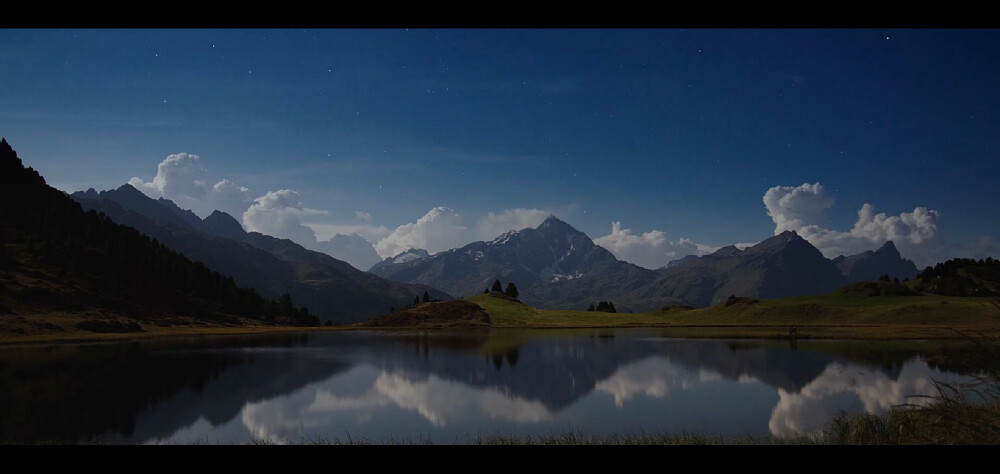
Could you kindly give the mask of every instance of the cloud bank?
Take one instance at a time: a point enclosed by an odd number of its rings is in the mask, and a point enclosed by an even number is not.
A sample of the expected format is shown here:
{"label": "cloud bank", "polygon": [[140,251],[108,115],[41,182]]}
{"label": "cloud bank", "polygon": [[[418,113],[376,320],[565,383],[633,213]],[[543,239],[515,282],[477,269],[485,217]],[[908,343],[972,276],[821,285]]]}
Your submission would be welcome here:
{"label": "cloud bank", "polygon": [[198,155],[183,153],[168,155],[158,166],[157,172],[152,181],[147,182],[137,177],[129,178],[128,183],[154,199],[162,197],[170,200],[182,208],[191,210],[200,217],[204,218],[217,209],[236,217],[241,216],[251,203],[248,188],[239,186],[227,179],[222,179],[213,185],[209,185],[208,174]]}
{"label": "cloud bank", "polygon": [[440,206],[432,209],[415,222],[401,225],[395,229],[392,233],[375,244],[376,251],[380,257],[385,258],[396,255],[410,248],[418,248],[425,249],[432,254],[453,248],[462,246],[468,243],[469,229],[464,225],[462,216],[452,209],[444,206]]}
{"label": "cloud bank", "polygon": [[287,189],[277,191],[270,191],[263,196],[256,198],[253,203],[242,215],[244,225],[248,231],[254,231],[280,238],[290,239],[304,246],[308,247],[316,242],[315,234],[312,229],[300,223],[303,216],[326,215],[327,211],[304,208],[297,192]]}
{"label": "cloud bank", "polygon": [[669,241],[665,232],[657,230],[636,234],[630,229],[623,229],[620,221],[612,222],[612,229],[610,234],[594,239],[594,243],[608,250],[617,258],[645,268],[654,269],[662,267],[671,261],[689,255],[704,255],[716,251],[718,247],[697,243],[685,238],[681,238],[674,242]]}
{"label": "cloud bank", "polygon": [[280,238],[289,239],[309,249],[323,252],[365,271],[379,259],[371,243],[389,234],[388,228],[370,225],[372,214],[355,210],[355,216],[365,224],[358,225],[336,226],[335,232],[327,232],[326,239],[319,239],[313,224],[306,224],[303,220],[329,215],[328,211],[304,207],[297,192],[290,189],[271,191],[255,199],[250,199],[250,190],[225,178],[209,186],[208,172],[198,155],[179,153],[167,156],[158,166],[156,176],[148,182],[136,176],[127,182],[152,198],[167,198],[182,208],[191,210],[203,219],[216,209],[226,212],[241,222],[247,231],[254,231]]}
{"label": "cloud bank", "polygon": [[370,241],[355,232],[351,234],[335,234],[329,240],[317,242],[315,250],[321,251],[341,260],[345,261],[358,269],[366,271],[381,260]]}
{"label": "cloud bank", "polygon": [[489,213],[478,220],[476,227],[476,240],[489,241],[510,230],[519,230],[527,228],[535,228],[551,215],[549,211],[531,208],[504,209],[500,214]]}
{"label": "cloud bank", "polygon": [[923,207],[917,207],[911,212],[904,212],[897,216],[888,216],[884,213],[877,213],[871,204],[865,203],[858,212],[858,218],[851,230],[845,232],[828,229],[823,224],[823,212],[834,205],[834,198],[826,196],[823,186],[819,182],[812,184],[806,183],[797,187],[779,186],[769,188],[762,198],[767,212],[775,224],[775,235],[787,230],[794,231],[814,245],[829,259],[841,255],[850,255],[878,248],[887,241],[892,240],[904,258],[913,259],[919,268],[939,261],[943,251],[943,233],[937,211]]}

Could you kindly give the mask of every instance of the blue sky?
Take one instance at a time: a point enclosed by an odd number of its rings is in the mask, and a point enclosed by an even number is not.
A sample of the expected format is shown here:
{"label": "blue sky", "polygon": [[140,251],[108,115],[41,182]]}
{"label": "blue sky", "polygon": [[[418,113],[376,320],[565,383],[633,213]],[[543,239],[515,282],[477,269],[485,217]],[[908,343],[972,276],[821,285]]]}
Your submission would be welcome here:
{"label": "blue sky", "polygon": [[[129,181],[154,197],[166,196],[204,216],[214,207],[224,208],[248,228],[296,240],[362,266],[414,245],[437,252],[475,240],[489,240],[508,228],[535,225],[550,211],[622,258],[652,268],[690,253],[706,253],[724,245],[756,243],[782,230],[796,230],[830,257],[875,248],[888,239],[920,266],[958,256],[998,256],[1000,149],[1000,29],[857,29],[318,29],[138,29],[0,29],[0,134],[55,187],[67,191],[115,188]],[[346,255],[345,241],[327,242],[338,232],[367,238],[379,255]]]}

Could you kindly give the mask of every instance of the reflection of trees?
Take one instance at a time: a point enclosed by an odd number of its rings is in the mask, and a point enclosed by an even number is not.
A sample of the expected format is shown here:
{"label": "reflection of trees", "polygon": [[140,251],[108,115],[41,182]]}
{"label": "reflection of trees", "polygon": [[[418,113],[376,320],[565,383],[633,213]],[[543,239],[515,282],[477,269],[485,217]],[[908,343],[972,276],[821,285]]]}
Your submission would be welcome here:
{"label": "reflection of trees", "polygon": [[241,361],[205,354],[176,354],[148,351],[136,343],[101,346],[73,346],[23,350],[16,365],[5,359],[0,375],[0,438],[6,442],[48,442],[73,443],[107,432],[115,432],[127,437],[133,433],[137,413],[153,406],[185,387],[197,391],[220,372]]}
{"label": "reflection of trees", "polygon": [[519,349],[515,348],[510,350],[505,353],[497,352],[493,353],[490,357],[496,370],[500,371],[503,365],[504,360],[506,359],[508,365],[512,370],[517,365]]}
{"label": "reflection of trees", "polygon": [[[305,342],[304,336],[290,334],[270,337],[195,338],[184,340],[88,345],[71,345],[7,348],[0,352],[0,441],[14,443],[48,442],[75,443],[112,433],[127,439],[136,433],[138,415],[173,403],[178,394],[186,390],[198,396],[189,397],[191,405],[177,408],[163,429],[174,430],[201,417],[216,418],[206,412],[211,404],[197,400],[221,395],[215,382],[243,366],[247,375],[255,374],[255,382],[269,382],[266,378],[286,373],[291,380],[281,390],[304,383],[302,374],[284,364],[265,373],[251,352],[224,350],[236,347],[295,347]],[[250,390],[245,386],[234,389],[240,394],[225,398],[231,406],[219,411],[233,416],[243,405]],[[273,390],[272,383],[260,383],[257,392]],[[334,367],[327,363],[323,374],[327,376]],[[172,350],[162,350],[172,344]]]}

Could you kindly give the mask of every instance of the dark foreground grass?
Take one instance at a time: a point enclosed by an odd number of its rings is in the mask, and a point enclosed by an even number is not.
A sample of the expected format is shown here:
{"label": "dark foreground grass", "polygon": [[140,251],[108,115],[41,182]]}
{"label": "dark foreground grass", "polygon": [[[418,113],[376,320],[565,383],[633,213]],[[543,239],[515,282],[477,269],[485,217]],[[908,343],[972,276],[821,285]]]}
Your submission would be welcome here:
{"label": "dark foreground grass", "polygon": [[985,378],[976,383],[960,386],[938,384],[939,396],[935,397],[929,405],[916,407],[910,406],[893,407],[884,417],[866,413],[835,416],[828,424],[824,435],[826,444],[873,445],[994,445],[1000,443],[1000,385],[995,378]]}

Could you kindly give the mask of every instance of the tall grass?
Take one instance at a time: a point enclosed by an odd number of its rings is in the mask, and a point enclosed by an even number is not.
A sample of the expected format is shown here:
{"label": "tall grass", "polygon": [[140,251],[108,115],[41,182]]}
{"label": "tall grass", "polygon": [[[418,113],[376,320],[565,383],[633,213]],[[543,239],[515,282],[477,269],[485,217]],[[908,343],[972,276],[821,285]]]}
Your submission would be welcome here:
{"label": "tall grass", "polygon": [[948,383],[935,381],[936,395],[916,397],[921,403],[912,403],[894,407],[882,416],[865,413],[852,415],[840,414],[829,421],[824,432],[824,442],[830,444],[933,444],[937,445],[952,444],[1000,444],[1000,368],[1000,355],[995,344],[988,344],[971,337],[966,336],[977,348],[987,367],[984,373],[965,383]]}
{"label": "tall grass", "polygon": [[1000,380],[990,374],[968,384],[955,384],[937,383],[938,396],[929,396],[929,403],[922,405],[909,404],[891,408],[884,416],[865,413],[851,415],[841,414],[831,419],[824,431],[824,444],[875,445],[953,444],[968,445],[985,445],[1000,444]]}

